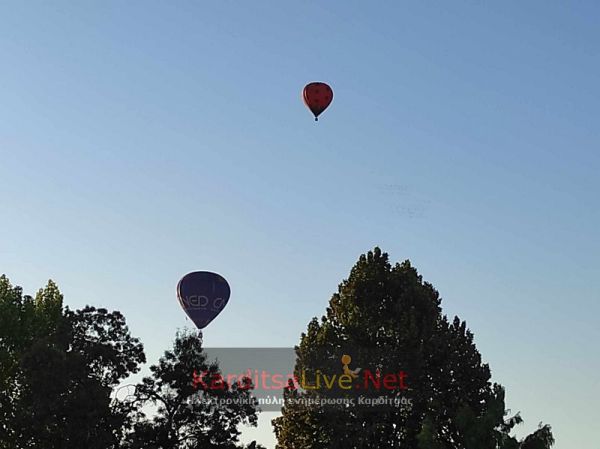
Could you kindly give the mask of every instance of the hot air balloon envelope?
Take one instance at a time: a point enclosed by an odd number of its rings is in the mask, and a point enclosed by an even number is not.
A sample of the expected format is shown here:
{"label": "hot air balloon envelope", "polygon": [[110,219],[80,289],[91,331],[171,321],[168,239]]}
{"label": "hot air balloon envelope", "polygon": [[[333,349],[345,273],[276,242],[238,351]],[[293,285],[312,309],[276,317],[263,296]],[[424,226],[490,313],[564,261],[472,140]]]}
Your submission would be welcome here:
{"label": "hot air balloon envelope", "polygon": [[318,116],[329,106],[333,99],[333,92],[330,86],[321,82],[313,82],[305,85],[303,92],[303,99],[305,104],[315,116],[315,120],[318,120]]}
{"label": "hot air balloon envelope", "polygon": [[177,288],[177,296],[182,307],[189,317],[199,329],[205,328],[224,308],[227,304],[230,296],[230,287],[226,280],[218,274],[204,271],[197,271],[185,275],[179,282]]}

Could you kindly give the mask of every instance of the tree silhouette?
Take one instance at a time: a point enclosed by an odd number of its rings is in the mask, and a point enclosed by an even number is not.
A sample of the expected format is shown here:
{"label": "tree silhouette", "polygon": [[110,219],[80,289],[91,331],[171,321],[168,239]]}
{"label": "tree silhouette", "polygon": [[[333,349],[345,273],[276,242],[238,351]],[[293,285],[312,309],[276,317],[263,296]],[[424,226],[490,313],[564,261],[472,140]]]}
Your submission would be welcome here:
{"label": "tree silhouette", "polygon": [[[300,391],[291,388],[284,394],[287,400],[281,416],[273,421],[279,449],[314,449],[382,447],[393,448],[448,449],[548,449],[554,442],[549,426],[544,426],[520,442],[510,434],[513,428],[522,421],[519,415],[509,417],[505,408],[503,387],[490,383],[491,375],[488,365],[483,363],[465,322],[456,317],[452,321],[442,314],[440,297],[432,285],[424,281],[409,261],[391,266],[386,254],[376,249],[361,257],[330,301],[325,314],[320,321],[314,317],[296,348],[296,375],[312,378],[319,372],[338,369],[341,354],[352,352],[353,366],[372,367],[394,373],[402,371],[408,374],[408,388],[404,391],[394,389],[370,393],[389,398],[410,400],[410,406],[377,408],[362,406],[326,407],[291,399],[324,397],[333,391],[314,390]],[[344,395],[359,395],[353,391]],[[370,394],[361,390],[360,394]]]}
{"label": "tree silhouette", "polygon": [[[228,384],[221,376],[217,363],[207,361],[207,357],[202,348],[202,340],[195,335],[182,333],[176,337],[172,350],[166,351],[158,363],[150,368],[152,375],[143,379],[136,389],[137,401],[145,406],[152,405],[156,408],[150,417],[142,413],[129,438],[128,449],[189,449],[193,448],[220,449],[239,448],[240,424],[256,425],[257,421],[256,399],[251,396],[252,385],[249,379],[244,379],[242,383]],[[261,448],[253,442],[250,447]]]}
{"label": "tree silhouette", "polygon": [[75,312],[63,307],[63,298],[57,286],[51,280],[35,297],[23,296],[21,288],[12,286],[5,276],[0,277],[0,449],[39,448],[49,449],[92,448],[105,449],[118,447],[133,411],[125,405],[111,401],[111,390],[129,374],[137,372],[145,359],[141,343],[130,335],[123,316],[119,313],[88,307]]}

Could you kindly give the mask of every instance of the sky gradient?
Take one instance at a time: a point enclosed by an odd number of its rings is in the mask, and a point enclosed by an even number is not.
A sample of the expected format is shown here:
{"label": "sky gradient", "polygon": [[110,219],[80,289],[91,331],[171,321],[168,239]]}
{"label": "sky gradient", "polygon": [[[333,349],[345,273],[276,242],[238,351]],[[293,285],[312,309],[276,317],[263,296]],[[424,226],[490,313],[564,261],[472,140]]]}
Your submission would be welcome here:
{"label": "sky gradient", "polygon": [[[170,345],[177,329],[190,324],[176,301],[175,287],[181,275],[194,270],[216,271],[226,277],[233,291],[228,307],[205,331],[206,346],[294,346],[312,316],[322,316],[330,297],[360,255],[378,245],[396,262],[408,258],[441,293],[445,313],[466,320],[495,379],[507,388],[507,406],[526,420],[519,433],[535,430],[539,421],[552,425],[559,449],[595,449],[600,395],[599,325],[600,299],[600,144],[598,99],[600,95],[600,5],[596,2],[377,2],[220,2],[102,1],[0,2],[0,271],[31,295],[50,278],[58,283],[70,308],[91,304],[123,311],[134,335],[141,337],[151,363]],[[333,103],[316,124],[301,100],[301,88],[310,81],[327,81],[335,91]],[[270,415],[262,418],[260,428],[247,434],[271,446]]]}

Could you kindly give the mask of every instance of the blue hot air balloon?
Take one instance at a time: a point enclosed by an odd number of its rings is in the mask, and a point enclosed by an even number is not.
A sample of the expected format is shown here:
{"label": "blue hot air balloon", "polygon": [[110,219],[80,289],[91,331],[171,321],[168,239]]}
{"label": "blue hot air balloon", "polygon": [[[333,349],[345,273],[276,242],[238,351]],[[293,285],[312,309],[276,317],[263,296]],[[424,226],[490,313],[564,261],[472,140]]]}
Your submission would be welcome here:
{"label": "blue hot air balloon", "polygon": [[206,327],[224,309],[228,302],[230,295],[230,287],[226,280],[218,274],[205,271],[197,271],[186,274],[179,282],[177,288],[177,296],[182,307],[189,317],[200,330]]}

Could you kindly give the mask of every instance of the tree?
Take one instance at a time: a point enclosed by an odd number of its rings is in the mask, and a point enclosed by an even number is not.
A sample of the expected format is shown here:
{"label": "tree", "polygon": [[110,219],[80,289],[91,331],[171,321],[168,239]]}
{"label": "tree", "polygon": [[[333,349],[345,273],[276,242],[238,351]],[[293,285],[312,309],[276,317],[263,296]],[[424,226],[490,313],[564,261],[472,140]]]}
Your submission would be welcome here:
{"label": "tree", "polygon": [[554,442],[550,427],[544,426],[520,442],[509,434],[522,420],[519,415],[508,417],[504,401],[504,390],[500,385],[491,383],[491,374],[488,365],[483,363],[465,322],[456,317],[452,321],[442,314],[440,296],[430,283],[424,281],[409,261],[391,266],[386,254],[376,249],[361,257],[330,300],[325,314],[320,321],[314,317],[296,348],[295,376],[313,378],[320,373],[339,370],[340,355],[351,353],[354,366],[373,368],[376,373],[406,373],[408,385],[381,391],[360,390],[361,395],[382,396],[387,399],[406,400],[411,406],[378,408],[348,405],[341,407],[316,406],[305,400],[321,398],[335,394],[358,398],[359,391],[345,392],[334,389],[295,390],[293,385],[285,392],[286,402],[281,416],[273,421],[279,449],[315,449],[341,447],[348,449],[369,447],[437,449],[548,449]]}
{"label": "tree", "polygon": [[0,448],[18,449],[23,448],[65,449],[85,447],[102,449],[118,447],[133,412],[128,406],[111,399],[112,390],[122,379],[138,371],[145,358],[141,343],[130,335],[124,318],[120,313],[89,307],[74,312],[63,306],[63,297],[55,283],[51,281],[33,297],[23,296],[21,288],[12,286],[5,276],[0,277]]}
{"label": "tree", "polygon": [[[135,395],[139,404],[147,407],[155,406],[152,417],[141,414],[129,438],[128,449],[188,449],[201,447],[207,449],[230,449],[242,447],[238,442],[240,424],[256,425],[257,421],[256,399],[251,396],[252,383],[247,377],[240,382],[230,383],[223,379],[216,362],[209,362],[202,348],[202,340],[194,335],[182,333],[177,335],[172,350],[166,351],[158,363],[150,368],[152,375],[144,378],[136,388]],[[260,448],[254,441],[248,448]]]}

